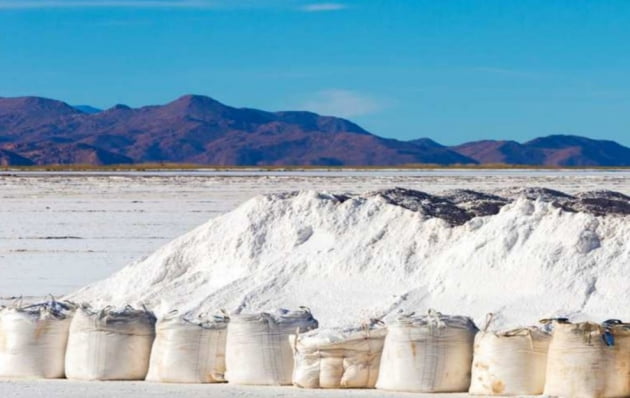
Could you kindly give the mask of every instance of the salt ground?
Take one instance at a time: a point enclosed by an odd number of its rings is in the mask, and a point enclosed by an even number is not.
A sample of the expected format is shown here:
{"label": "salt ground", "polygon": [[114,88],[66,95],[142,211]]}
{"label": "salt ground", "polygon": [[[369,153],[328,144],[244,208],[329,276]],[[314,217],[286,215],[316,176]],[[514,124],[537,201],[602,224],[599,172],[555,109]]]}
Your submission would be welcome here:
{"label": "salt ground", "polygon": [[174,397],[197,398],[237,398],[246,397],[275,398],[289,397],[302,398],[356,398],[389,397],[395,398],[414,397],[422,398],[437,397],[451,398],[468,397],[468,394],[432,394],[387,392],[378,390],[309,390],[292,387],[259,387],[222,384],[162,384],[143,382],[119,382],[115,381],[101,382],[87,382],[60,380],[36,380],[16,381],[0,380],[0,396],[15,398],[108,398],[115,397],[154,398],[170,398]]}
{"label": "salt ground", "polygon": [[212,172],[78,173],[0,172],[0,296],[41,296],[49,294],[62,295],[73,291],[91,282],[103,279],[132,261],[148,255],[167,242],[218,215],[232,209],[253,196],[265,193],[309,189],[321,191],[356,192],[399,186],[435,193],[456,188],[492,191],[510,186],[536,186],[547,187],[570,193],[598,189],[607,189],[630,194],[630,171],[614,171],[484,170],[478,171],[456,170],[383,170],[374,172],[352,171],[269,172],[247,171]]}
{"label": "salt ground", "polygon": [[[67,293],[89,282],[103,278],[133,259],[151,253],[162,244],[259,193],[307,189],[340,192],[361,192],[395,186],[403,186],[433,193],[439,193],[451,188],[469,188],[491,192],[502,190],[509,186],[544,186],[572,193],[596,189],[610,189],[630,195],[629,172],[519,172],[515,172],[391,173],[308,174],[234,175],[227,173],[203,175],[59,175],[50,177],[34,174],[20,174],[0,178],[3,200],[0,253],[2,264],[0,295],[5,296],[20,294],[40,296],[48,292]],[[59,381],[0,381],[0,396],[30,397],[169,396],[216,396],[220,397],[263,396],[345,397],[358,396],[412,396],[404,393],[385,393],[381,391],[334,391],[300,390],[293,388],[262,388],[225,385],[212,386],[168,385],[144,383],[90,383]],[[616,224],[592,225],[589,218],[581,214],[564,218],[543,203],[520,202],[513,205],[513,215],[539,216],[551,214],[567,226],[579,222],[580,231],[600,228],[605,232],[614,230]],[[569,237],[568,246],[582,248],[588,252],[596,251],[591,238],[573,243]],[[605,303],[608,290],[597,291],[584,287],[589,296],[597,292],[596,304]],[[619,274],[612,274],[603,279],[604,288],[612,287]],[[612,244],[626,256],[625,244],[617,239]],[[475,238],[466,248],[472,250],[482,241]],[[562,235],[562,231],[544,228],[548,232]],[[435,270],[443,281],[447,273]],[[531,288],[535,281],[533,277],[525,283]],[[577,270],[590,272],[577,263]],[[475,223],[473,230],[484,227]],[[626,222],[616,222],[625,228]],[[548,223],[551,228],[556,220]]]}

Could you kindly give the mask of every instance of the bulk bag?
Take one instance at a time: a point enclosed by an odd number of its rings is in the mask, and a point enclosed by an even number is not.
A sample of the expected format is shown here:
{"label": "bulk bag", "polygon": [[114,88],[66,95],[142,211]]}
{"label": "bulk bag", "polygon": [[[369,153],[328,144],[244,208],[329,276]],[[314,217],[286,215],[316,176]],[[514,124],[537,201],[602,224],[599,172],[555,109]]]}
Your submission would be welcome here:
{"label": "bulk bag", "polygon": [[67,340],[71,320],[76,307],[70,302],[58,302],[53,300],[49,302],[22,307],[21,303],[0,309],[0,377],[58,378],[65,377],[64,366]]}
{"label": "bulk bag", "polygon": [[156,326],[156,337],[152,348],[149,369],[146,380],[150,381],[184,383],[212,383],[225,381],[225,350],[228,320],[228,316],[216,316],[209,319],[198,318],[193,320],[172,313],[159,321]]}
{"label": "bulk bag", "polygon": [[598,324],[587,322],[574,324],[566,322],[554,322],[552,338],[549,349],[544,395],[580,397],[605,397],[607,360],[602,328]]}
{"label": "bulk bag", "polygon": [[143,380],[147,373],[151,349],[155,334],[155,316],[147,310],[138,310],[128,306],[120,311],[107,308],[97,312],[92,310],[87,306],[82,306],[77,312],[71,323],[66,356],[66,376],[70,379],[93,380]]}
{"label": "bulk bag", "polygon": [[630,325],[618,323],[613,324],[607,323],[601,325],[589,322],[578,323],[560,322],[556,321],[553,325],[553,333],[548,355],[548,360],[544,395],[580,397],[613,397],[630,396],[630,369],[628,363],[630,356]]}
{"label": "bulk bag", "polygon": [[273,313],[245,314],[232,316],[228,328],[226,347],[226,378],[230,383],[258,385],[292,385],[292,375],[294,364],[293,354],[289,338],[291,334],[307,332],[318,327],[318,323],[307,308],[291,312],[284,310]]}
{"label": "bulk bag", "polygon": [[536,327],[528,327],[498,333],[485,330],[477,333],[474,342],[474,356],[472,365],[471,384],[469,390],[469,394],[486,395],[537,395],[542,394],[544,388],[547,359],[547,354],[551,338],[550,334]]}
{"label": "bulk bag", "polygon": [[411,315],[402,317],[388,327],[388,332],[385,339],[378,380],[376,387],[383,390],[418,392],[464,392],[469,390],[474,337],[478,329],[470,318],[461,316],[447,316],[431,310],[426,316],[415,317]]}
{"label": "bulk bag", "polygon": [[374,388],[377,379],[385,336],[388,331],[383,327],[376,324],[357,329],[313,331],[303,334],[292,336],[294,351],[295,366],[293,376],[293,385],[305,388]]}
{"label": "bulk bag", "polygon": [[606,344],[606,350],[608,357],[608,368],[606,382],[606,395],[614,397],[630,396],[630,324],[621,322],[617,320],[608,320],[602,325],[604,330],[604,340]]}

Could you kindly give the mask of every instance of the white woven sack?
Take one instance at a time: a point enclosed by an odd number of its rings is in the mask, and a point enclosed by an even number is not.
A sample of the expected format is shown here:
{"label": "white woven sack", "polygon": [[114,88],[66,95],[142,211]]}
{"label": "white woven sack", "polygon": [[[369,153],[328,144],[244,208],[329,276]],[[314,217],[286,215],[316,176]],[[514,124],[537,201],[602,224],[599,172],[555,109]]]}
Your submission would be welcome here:
{"label": "white woven sack", "polygon": [[604,329],[605,333],[609,333],[608,344],[606,350],[609,357],[606,385],[606,395],[613,397],[626,397],[630,396],[630,324],[624,323],[612,324]]}
{"label": "white woven sack", "polygon": [[229,318],[222,316],[217,316],[207,319],[198,318],[193,320],[172,313],[159,321],[156,326],[156,337],[152,347],[150,364],[146,380],[151,381],[181,383],[212,383],[225,381],[225,347]]}
{"label": "white woven sack", "polygon": [[77,312],[71,323],[66,356],[66,375],[69,379],[92,380],[144,380],[147,373],[151,349],[155,334],[155,317],[151,312],[144,310],[136,310],[130,307],[120,311],[113,310],[109,308],[96,312],[92,311],[89,307],[83,306]]}
{"label": "white woven sack", "polygon": [[291,337],[294,350],[295,366],[293,376],[293,385],[305,388],[374,388],[377,379],[385,336],[387,332],[386,328],[376,325],[352,329],[340,330],[331,329],[323,331],[317,330]]}
{"label": "white woven sack", "polygon": [[548,348],[551,340],[551,334],[535,327],[517,329],[499,333],[486,331],[479,332],[475,338],[474,355],[469,393],[479,395],[537,395],[542,394],[544,388]]}
{"label": "white woven sack", "polygon": [[561,323],[555,322],[553,332],[552,339],[549,349],[544,394],[548,395],[568,397],[604,397],[606,392],[606,372],[608,368],[606,350],[606,346],[602,337],[602,330],[599,324],[587,322],[574,324],[570,323]]}
{"label": "white woven sack", "polygon": [[580,323],[554,322],[552,339],[549,350],[544,395],[575,397],[619,397],[630,396],[630,366],[628,362],[630,357],[630,324],[613,324],[604,326],[588,322]]}
{"label": "white woven sack", "polygon": [[0,310],[0,377],[51,378],[61,378],[65,377],[64,364],[67,340],[70,324],[75,308],[71,303],[53,301],[29,306],[18,304]]}
{"label": "white woven sack", "polygon": [[443,315],[437,312],[429,311],[428,315],[419,317],[405,316],[388,326],[388,331],[383,350],[377,388],[386,390],[416,392],[461,392],[468,391],[473,353],[473,342],[477,329],[472,320],[468,317]]}
{"label": "white woven sack", "polygon": [[304,309],[292,312],[284,310],[273,313],[264,313],[232,316],[228,328],[226,348],[226,378],[230,383],[239,384],[262,385],[292,385],[292,376],[294,364],[292,348],[288,337],[297,332],[302,333],[317,328],[318,324],[308,309]]}

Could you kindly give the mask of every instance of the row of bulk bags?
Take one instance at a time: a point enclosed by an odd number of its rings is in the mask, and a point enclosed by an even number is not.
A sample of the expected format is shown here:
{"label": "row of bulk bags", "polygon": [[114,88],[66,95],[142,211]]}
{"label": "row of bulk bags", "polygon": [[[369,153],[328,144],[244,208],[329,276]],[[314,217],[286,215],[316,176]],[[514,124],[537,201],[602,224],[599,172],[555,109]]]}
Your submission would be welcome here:
{"label": "row of bulk bags", "polygon": [[318,322],[313,317],[309,309],[304,308],[297,311],[280,310],[274,313],[242,314],[232,316],[229,323],[226,346],[226,378],[230,383],[237,384],[262,385],[292,385],[292,375],[294,366],[293,351],[288,337],[293,334],[302,333],[318,328]]}
{"label": "row of bulk bags", "polygon": [[546,381],[544,391],[545,395],[573,397],[617,397],[630,396],[630,324],[623,324],[618,321],[612,322],[606,322],[602,325],[589,322],[577,323],[571,323],[564,321],[555,321],[553,327],[553,334],[548,354]]}
{"label": "row of bulk bags", "polygon": [[92,380],[144,380],[147,373],[152,345],[155,335],[155,327],[156,319],[152,312],[127,307],[122,310],[114,310],[108,307],[100,311],[93,311],[89,306],[85,305],[77,310],[70,326],[65,363],[66,375],[69,379]]}
{"label": "row of bulk bags", "polygon": [[149,369],[146,380],[160,382],[189,383],[212,383],[225,381],[225,351],[229,316],[215,316],[209,319],[199,318],[192,320],[185,316],[178,316],[176,311],[160,319],[156,326],[156,335],[151,354]]}
{"label": "row of bulk bags", "polygon": [[387,330],[381,323],[375,322],[357,329],[314,331],[292,337],[292,343],[294,350],[295,366],[293,376],[293,385],[305,388],[374,388],[377,380],[383,346]]}
{"label": "row of bulk bags", "polygon": [[475,336],[474,345],[474,355],[469,393],[479,395],[538,395],[542,393],[545,385],[545,377],[547,362],[547,354],[552,335],[537,327],[521,328],[503,332],[492,332],[487,330],[491,319],[491,314],[486,327]]}
{"label": "row of bulk bags", "polygon": [[19,302],[14,305],[0,309],[0,377],[55,378],[61,378],[65,376],[64,365],[69,328],[76,306],[68,302],[58,302],[54,300],[48,302],[26,306],[22,306]]}
{"label": "row of bulk bags", "polygon": [[413,316],[413,314],[401,317],[389,326],[383,349],[379,376],[376,387],[384,390],[433,393],[442,392],[462,392],[469,391],[471,368],[473,356],[473,341],[478,330],[471,318],[460,316],[449,316],[430,310],[426,316]]}

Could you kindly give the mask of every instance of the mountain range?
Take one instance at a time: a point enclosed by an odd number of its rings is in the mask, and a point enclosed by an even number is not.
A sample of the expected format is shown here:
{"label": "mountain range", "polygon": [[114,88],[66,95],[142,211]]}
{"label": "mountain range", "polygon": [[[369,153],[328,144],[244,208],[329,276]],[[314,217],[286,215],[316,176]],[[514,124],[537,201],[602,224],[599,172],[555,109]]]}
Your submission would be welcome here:
{"label": "mountain range", "polygon": [[449,147],[427,138],[405,141],[384,138],[370,133],[351,121],[304,111],[267,112],[255,109],[230,107],[206,96],[186,95],[164,105],[133,108],[120,104],[104,111],[87,105],[72,106],[60,101],[38,97],[0,98],[0,166],[18,166],[63,164],[81,164],[100,165],[166,162],[224,166],[243,165],[393,166],[407,164],[484,164],[491,163],[557,166],[630,166],[630,149],[614,142],[567,135],[553,135],[522,143],[511,141],[477,141]]}

